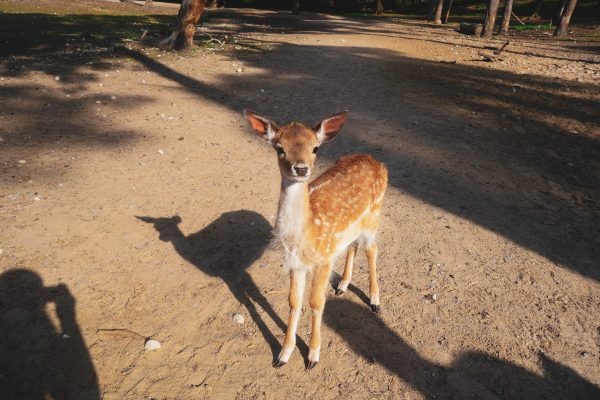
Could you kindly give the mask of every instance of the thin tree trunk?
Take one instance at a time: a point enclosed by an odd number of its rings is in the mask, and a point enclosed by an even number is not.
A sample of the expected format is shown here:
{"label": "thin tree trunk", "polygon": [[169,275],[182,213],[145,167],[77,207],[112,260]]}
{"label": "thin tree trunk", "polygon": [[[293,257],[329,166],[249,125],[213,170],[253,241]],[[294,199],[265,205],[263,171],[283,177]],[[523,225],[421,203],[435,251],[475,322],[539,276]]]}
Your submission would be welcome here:
{"label": "thin tree trunk", "polygon": [[177,18],[177,27],[170,36],[161,42],[162,46],[175,50],[182,50],[192,46],[196,25],[200,19],[204,10],[206,0],[182,0],[182,1]]}
{"label": "thin tree trunk", "polygon": [[437,2],[437,0],[428,0],[428,9],[426,19],[428,21],[434,21],[435,9]]}
{"label": "thin tree trunk", "polygon": [[447,24],[449,22],[448,21],[453,0],[445,0],[444,5],[444,7],[442,21],[443,24]]}
{"label": "thin tree trunk", "polygon": [[566,7],[563,12],[558,23],[558,25],[554,33],[554,37],[555,36],[561,37],[566,35],[570,20],[576,5],[577,0],[568,0]]}
{"label": "thin tree trunk", "polygon": [[378,15],[382,15],[383,13],[384,8],[383,5],[382,0],[377,0],[376,3],[376,10],[375,14]]}
{"label": "thin tree trunk", "polygon": [[536,8],[533,14],[528,17],[528,19],[535,18],[539,17],[541,13],[542,5],[543,7],[543,1],[545,0],[537,0],[536,4]]}
{"label": "thin tree trunk", "polygon": [[441,17],[442,19],[442,12],[443,8],[444,0],[437,0],[437,2],[435,12],[435,18],[434,20],[435,24],[441,24],[442,22]]}
{"label": "thin tree trunk", "polygon": [[505,5],[503,17],[500,30],[500,34],[508,34],[513,4],[513,0],[506,0]]}
{"label": "thin tree trunk", "polygon": [[[567,1],[568,0],[561,0],[555,13],[552,23],[554,26],[558,26],[561,17],[564,11]],[[599,0],[599,4],[600,4],[600,0]]]}
{"label": "thin tree trunk", "polygon": [[493,33],[499,4],[499,0],[487,0],[487,10],[482,33],[482,37],[491,37]]}
{"label": "thin tree trunk", "polygon": [[292,5],[292,13],[294,14],[298,14],[300,6],[300,0],[293,0]]}

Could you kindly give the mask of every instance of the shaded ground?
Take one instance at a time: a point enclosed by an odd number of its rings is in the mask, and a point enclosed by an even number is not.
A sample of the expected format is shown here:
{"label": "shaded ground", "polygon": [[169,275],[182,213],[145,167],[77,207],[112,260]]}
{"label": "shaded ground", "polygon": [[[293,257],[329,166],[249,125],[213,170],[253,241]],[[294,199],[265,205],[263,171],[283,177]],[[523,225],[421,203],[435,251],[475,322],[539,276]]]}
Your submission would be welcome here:
{"label": "shaded ground", "polygon": [[[57,15],[31,9],[39,4],[2,1],[0,6],[14,13],[0,15],[0,224],[0,282],[12,282],[17,267],[26,281],[60,289],[63,298],[75,297],[74,306],[47,307],[54,297],[17,305],[18,291],[0,298],[2,322],[27,314],[40,325],[50,355],[69,342],[59,338],[64,331],[74,338],[71,359],[58,357],[57,365],[93,365],[88,379],[74,385],[67,369],[60,381],[87,398],[232,398],[294,397],[475,398],[596,398],[600,392],[600,214],[599,58],[597,44],[514,35],[501,63],[483,63],[479,53],[503,43],[462,37],[450,28],[433,27],[418,21],[358,19],[320,15],[228,10],[208,14],[197,39],[227,39],[222,47],[216,41],[184,54],[167,54],[152,46],[161,31],[167,31],[174,10],[98,2],[42,4]],[[343,298],[331,298],[326,309],[322,364],[309,374],[303,370],[304,345],[283,370],[269,367],[281,339],[287,312],[286,281],[279,256],[265,246],[277,202],[278,178],[273,152],[249,135],[239,110],[247,106],[281,121],[296,119],[311,122],[344,108],[352,112],[342,136],[322,150],[321,169],[343,154],[367,151],[388,165],[391,179],[381,234],[382,318],[373,316],[362,302],[367,284],[364,258],[359,258],[353,290]],[[146,336],[162,341],[161,350],[143,352]],[[22,378],[45,383],[39,365]],[[308,338],[308,312],[299,329],[300,338]],[[0,388],[16,386],[0,371]],[[231,321],[237,311],[247,318],[242,326]],[[39,382],[40,392],[60,393]],[[149,42],[137,43],[144,30]]]}

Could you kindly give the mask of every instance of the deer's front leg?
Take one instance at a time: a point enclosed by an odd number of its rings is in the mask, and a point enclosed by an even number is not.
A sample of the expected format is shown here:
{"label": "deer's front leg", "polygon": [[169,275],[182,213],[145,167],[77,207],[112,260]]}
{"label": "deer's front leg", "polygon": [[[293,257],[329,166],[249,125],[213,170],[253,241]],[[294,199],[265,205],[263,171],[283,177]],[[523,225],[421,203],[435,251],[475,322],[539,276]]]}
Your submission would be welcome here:
{"label": "deer's front leg", "polygon": [[304,270],[290,269],[290,281],[289,302],[290,310],[287,329],[282,349],[274,366],[277,367],[281,367],[287,363],[296,345],[296,335],[299,318],[301,313],[306,277],[306,271]]}
{"label": "deer's front leg", "polygon": [[321,344],[321,325],[325,302],[325,293],[328,282],[331,269],[331,264],[315,267],[312,281],[309,302],[312,313],[312,326],[307,369],[313,369],[319,361]]}

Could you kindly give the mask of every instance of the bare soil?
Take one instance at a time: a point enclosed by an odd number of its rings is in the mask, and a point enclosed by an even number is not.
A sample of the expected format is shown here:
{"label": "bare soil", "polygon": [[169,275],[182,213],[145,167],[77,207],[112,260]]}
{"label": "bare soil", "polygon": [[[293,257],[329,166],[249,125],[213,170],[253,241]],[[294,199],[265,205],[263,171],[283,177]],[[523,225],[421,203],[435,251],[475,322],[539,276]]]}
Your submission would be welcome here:
{"label": "bare soil", "polygon": [[[488,63],[481,58],[503,44],[505,39],[482,40],[418,21],[243,10],[211,10],[198,30],[199,48],[179,54],[160,51],[155,43],[174,21],[175,8],[92,1],[0,1],[0,57],[0,391],[9,399],[164,399],[233,398],[600,399],[600,46],[584,39],[596,31],[577,28],[573,39],[559,41],[542,33],[513,33],[500,61]],[[311,123],[346,108],[352,115],[340,137],[323,148],[318,163],[322,171],[342,154],[369,152],[389,167],[390,181],[379,240],[382,315],[372,314],[365,303],[368,286],[365,256],[359,255],[352,289],[341,298],[333,295],[338,274],[333,275],[325,312],[324,343],[319,367],[306,373],[309,309],[301,318],[299,350],[281,370],[270,367],[284,334],[287,311],[287,279],[279,254],[267,247],[280,187],[275,154],[250,133],[240,112],[245,106],[282,122],[297,120]],[[143,350],[146,337],[160,341],[161,349]],[[245,318],[243,325],[232,321],[237,312]]]}

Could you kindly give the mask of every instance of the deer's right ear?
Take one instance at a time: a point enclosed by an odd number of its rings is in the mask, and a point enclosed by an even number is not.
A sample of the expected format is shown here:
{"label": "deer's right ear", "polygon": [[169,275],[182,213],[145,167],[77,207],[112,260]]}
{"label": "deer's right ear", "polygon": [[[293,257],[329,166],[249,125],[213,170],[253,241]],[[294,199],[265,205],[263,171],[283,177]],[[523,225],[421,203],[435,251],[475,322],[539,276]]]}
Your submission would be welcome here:
{"label": "deer's right ear", "polygon": [[246,118],[249,122],[251,126],[258,135],[262,139],[270,143],[272,143],[275,138],[276,133],[279,128],[276,123],[253,112],[245,108],[244,113]]}

